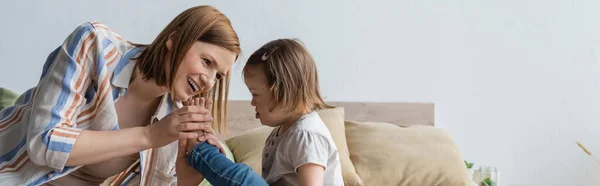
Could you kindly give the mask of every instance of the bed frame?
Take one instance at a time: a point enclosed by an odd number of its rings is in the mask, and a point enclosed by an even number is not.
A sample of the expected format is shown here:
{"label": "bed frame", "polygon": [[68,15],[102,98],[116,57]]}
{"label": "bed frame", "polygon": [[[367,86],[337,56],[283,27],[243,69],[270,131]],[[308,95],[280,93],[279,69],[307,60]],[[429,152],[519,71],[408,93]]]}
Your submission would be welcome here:
{"label": "bed frame", "polygon": [[[350,121],[362,121],[383,122],[395,124],[400,126],[417,125],[423,125],[434,126],[434,103],[419,103],[399,102],[395,103],[381,102],[328,102],[328,104],[338,107],[344,107],[345,113],[345,120]],[[229,101],[227,117],[228,131],[225,138],[233,137],[245,131],[261,126],[259,120],[255,119],[255,112],[249,101]]]}

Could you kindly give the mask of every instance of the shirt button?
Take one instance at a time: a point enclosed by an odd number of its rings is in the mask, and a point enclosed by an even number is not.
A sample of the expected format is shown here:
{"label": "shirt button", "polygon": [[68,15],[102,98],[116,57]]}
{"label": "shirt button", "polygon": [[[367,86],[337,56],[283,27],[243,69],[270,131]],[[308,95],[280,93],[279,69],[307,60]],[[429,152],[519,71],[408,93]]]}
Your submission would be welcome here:
{"label": "shirt button", "polygon": [[51,173],[50,172],[47,176],[49,177],[47,178],[52,178],[54,175]]}
{"label": "shirt button", "polygon": [[266,153],[265,156],[265,158],[268,158],[268,153]]}

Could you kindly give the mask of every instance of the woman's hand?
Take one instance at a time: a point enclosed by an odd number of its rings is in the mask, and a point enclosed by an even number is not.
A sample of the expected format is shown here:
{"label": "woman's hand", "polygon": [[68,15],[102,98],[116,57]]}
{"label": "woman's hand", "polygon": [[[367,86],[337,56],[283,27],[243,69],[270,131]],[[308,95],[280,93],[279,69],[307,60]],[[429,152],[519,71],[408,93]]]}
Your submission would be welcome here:
{"label": "woman's hand", "polygon": [[[187,144],[187,152],[191,152],[193,149],[198,143],[206,141],[208,143],[218,148],[222,154],[226,154],[224,150],[219,142],[219,140],[216,136],[213,129],[210,126],[211,123],[207,123],[208,127],[208,129],[204,129],[199,131],[197,131],[198,136],[197,140],[195,139],[188,139]],[[207,100],[204,98],[194,98],[194,99],[187,100],[186,105],[191,106],[205,107],[211,114],[213,103],[213,101],[209,99]]]}
{"label": "woman's hand", "polygon": [[209,110],[203,107],[191,106],[184,106],[183,108],[171,113],[155,123],[146,128],[145,137],[144,137],[149,146],[154,148],[161,147],[177,140],[181,140],[194,139],[198,138],[198,133],[195,131],[200,131],[209,129],[212,118]]}
{"label": "woman's hand", "polygon": [[[179,186],[188,185],[193,185],[195,186],[201,183],[204,178],[205,177],[187,163],[187,159],[189,154],[193,149],[196,145],[202,141],[207,140],[211,144],[217,146],[223,154],[224,151],[210,126],[212,121],[203,123],[205,127],[201,130],[195,131],[194,132],[198,137],[196,138],[180,139],[178,143],[178,150],[176,164],[177,181]],[[197,98],[189,100],[184,104],[188,107],[203,108],[207,110],[207,115],[211,115],[212,104],[211,100],[207,101],[203,98]]]}
{"label": "woman's hand", "polygon": [[204,178],[204,176],[197,171],[187,163],[188,154],[187,149],[187,140],[179,140],[178,145],[178,150],[177,155],[176,166],[177,182],[178,186],[195,186],[199,185]]}
{"label": "woman's hand", "polygon": [[206,141],[207,143],[212,145],[218,148],[220,152],[224,155],[226,155],[226,153],[224,149],[221,145],[218,139],[214,134],[212,129],[208,129],[210,130],[205,130],[205,133],[201,135],[198,139],[188,139],[186,143],[186,153],[188,153],[192,151],[196,145],[202,142]]}

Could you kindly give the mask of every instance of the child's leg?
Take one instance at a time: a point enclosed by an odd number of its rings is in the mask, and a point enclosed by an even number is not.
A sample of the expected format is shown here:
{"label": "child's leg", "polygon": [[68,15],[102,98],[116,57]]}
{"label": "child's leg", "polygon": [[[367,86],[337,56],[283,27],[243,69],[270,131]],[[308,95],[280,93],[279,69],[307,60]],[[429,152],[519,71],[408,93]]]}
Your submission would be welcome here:
{"label": "child's leg", "polygon": [[192,167],[198,171],[213,185],[242,186],[269,186],[266,182],[247,165],[233,162],[219,152],[217,148],[205,142],[196,145],[188,157],[188,162]]}

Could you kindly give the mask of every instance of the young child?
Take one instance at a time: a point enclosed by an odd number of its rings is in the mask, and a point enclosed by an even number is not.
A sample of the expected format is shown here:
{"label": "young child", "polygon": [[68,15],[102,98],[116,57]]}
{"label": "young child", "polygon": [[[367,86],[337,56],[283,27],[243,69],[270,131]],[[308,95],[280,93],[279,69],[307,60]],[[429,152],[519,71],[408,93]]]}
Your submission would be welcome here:
{"label": "young child", "polygon": [[251,104],[255,107],[256,117],[264,125],[275,127],[267,139],[263,151],[262,170],[263,180],[248,167],[243,164],[235,164],[220,154],[216,148],[206,143],[201,143],[195,146],[188,157],[188,163],[205,176],[208,181],[216,185],[343,185],[340,162],[338,152],[329,131],[315,110],[331,107],[321,99],[316,66],[307,50],[298,41],[287,39],[278,39],[268,43],[252,54],[243,70],[244,78],[247,86],[252,94]]}

